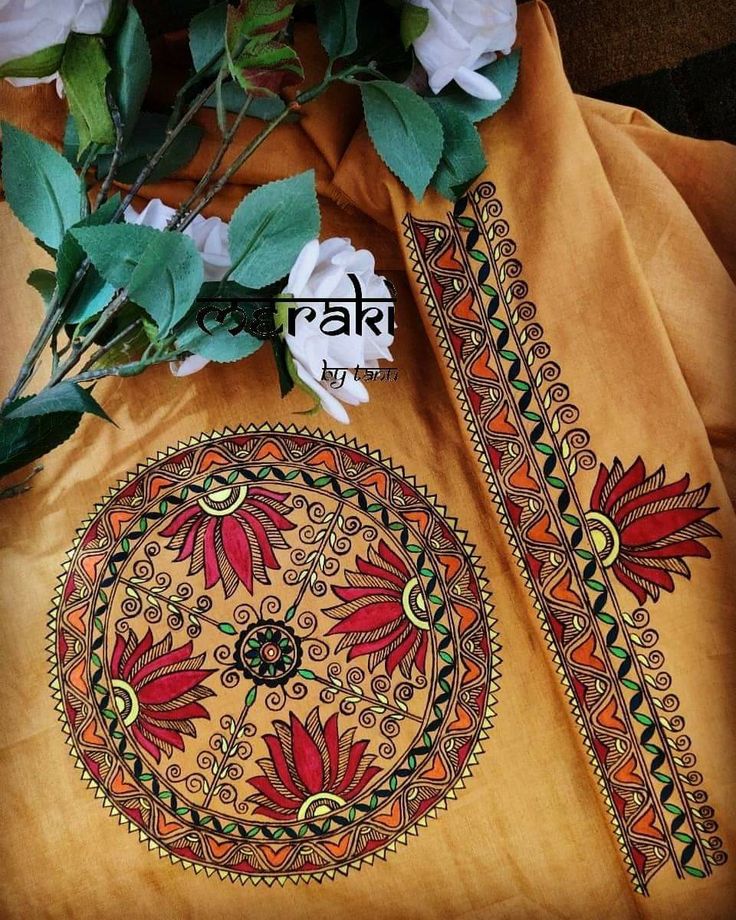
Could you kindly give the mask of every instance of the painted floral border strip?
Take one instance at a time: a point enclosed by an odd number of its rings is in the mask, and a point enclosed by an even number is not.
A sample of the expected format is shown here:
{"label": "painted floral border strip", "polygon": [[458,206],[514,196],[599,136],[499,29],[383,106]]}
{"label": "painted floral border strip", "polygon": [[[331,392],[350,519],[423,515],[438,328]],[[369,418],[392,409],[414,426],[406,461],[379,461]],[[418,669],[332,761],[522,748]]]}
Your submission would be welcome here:
{"label": "painted floral border strip", "polygon": [[[472,439],[496,505],[541,620],[609,812],[635,888],[644,894],[654,874],[670,861],[678,876],[707,877],[726,857],[690,745],[658,644],[658,636],[642,603],[676,587],[673,576],[691,577],[685,558],[711,555],[702,539],[720,534],[705,518],[717,510],[704,505],[710,486],[689,490],[689,476],[668,483],[663,466],[649,476],[640,457],[627,468],[617,457],[609,467],[601,464],[590,502],[581,498],[574,482],[578,472],[597,466],[587,430],[576,426],[579,416],[543,336],[516,251],[494,184],[484,181],[458,202],[446,221],[420,220],[407,213],[403,224],[413,264],[448,364]],[[614,579],[635,597],[638,607],[628,608],[614,585]]]}

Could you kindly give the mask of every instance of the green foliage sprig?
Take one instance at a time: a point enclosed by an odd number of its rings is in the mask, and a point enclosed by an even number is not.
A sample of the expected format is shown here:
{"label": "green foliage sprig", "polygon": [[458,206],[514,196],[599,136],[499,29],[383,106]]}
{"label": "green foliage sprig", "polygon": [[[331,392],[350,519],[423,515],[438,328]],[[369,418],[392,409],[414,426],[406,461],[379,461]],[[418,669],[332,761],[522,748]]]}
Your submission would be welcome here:
{"label": "green foliage sprig", "polygon": [[[493,104],[451,89],[426,99],[411,87],[416,65],[408,45],[427,18],[389,2],[382,13],[361,0],[318,0],[312,11],[328,61],[320,81],[300,89],[290,104],[281,96],[285,88],[303,82],[304,70],[291,41],[295,4],[286,0],[243,0],[236,6],[189,3],[195,14],[188,23],[192,70],[177,92],[168,115],[144,110],[153,70],[147,33],[135,6],[118,2],[114,26],[101,36],[73,35],[53,52],[53,63],[60,68],[70,111],[62,152],[9,124],[3,124],[3,185],[12,211],[56,262],[55,270],[36,269],[27,279],[44,300],[44,317],[0,412],[0,477],[38,459],[73,435],[84,413],[110,420],[91,392],[97,379],[130,376],[193,352],[225,363],[248,356],[263,343],[249,335],[204,335],[196,323],[197,297],[212,295],[212,283],[205,282],[202,259],[185,230],[274,131],[338,82],[358,85],[368,130],[378,155],[418,200],[431,185],[447,198],[457,197],[486,165],[475,122],[494,113],[512,93],[518,70],[518,53],[501,59],[485,68],[504,96]],[[266,295],[279,290],[302,247],[318,235],[320,218],[312,170],[255,188],[236,208],[229,229],[230,270],[216,289]],[[198,183],[163,230],[125,223],[124,213],[144,185],[167,176],[193,158],[202,136],[194,118],[203,107],[215,107],[221,142]],[[262,129],[220,169],[245,116],[262,119]],[[50,378],[32,394],[26,392],[44,354],[51,354]],[[283,392],[291,386],[285,354],[276,347]],[[17,494],[28,488],[29,477],[0,491],[0,498]],[[48,55],[38,55],[40,64],[23,65],[49,67]],[[116,181],[130,186],[124,193],[114,191]]]}

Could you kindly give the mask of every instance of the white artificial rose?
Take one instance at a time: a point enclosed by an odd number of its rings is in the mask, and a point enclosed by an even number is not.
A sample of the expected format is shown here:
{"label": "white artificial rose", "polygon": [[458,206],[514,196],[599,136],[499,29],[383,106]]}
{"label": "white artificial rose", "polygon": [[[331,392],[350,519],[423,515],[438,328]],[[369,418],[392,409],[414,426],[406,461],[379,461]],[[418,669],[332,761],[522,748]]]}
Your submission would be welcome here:
{"label": "white artificial rose", "polygon": [[[205,281],[217,281],[223,278],[230,266],[228,243],[228,224],[217,217],[205,218],[198,214],[183,233],[192,239],[203,261]],[[139,214],[130,205],[126,210],[124,216],[126,222],[164,230],[175,213],[175,209],[166,205],[159,199],[152,199]],[[171,362],[170,367],[174,376],[187,376],[200,370],[208,364],[208,359],[198,355],[192,355],[179,362]]]}
{"label": "white artificial rose", "polygon": [[[71,32],[90,34],[100,33],[108,17],[112,0],[0,0],[0,66],[27,57],[47,48],[65,43]],[[9,81],[17,86],[51,82],[57,78],[57,73],[42,77],[8,77]]]}
{"label": "white artificial rose", "polygon": [[[189,226],[182,233],[191,238],[202,257],[206,281],[220,281],[230,266],[228,243],[228,224],[218,217],[205,218],[198,214]],[[175,209],[165,204],[159,199],[151,199],[140,214],[130,206],[126,209],[124,217],[126,222],[162,230],[166,228],[176,212]]]}
{"label": "white artificial rose", "polygon": [[[292,358],[299,380],[317,395],[323,408],[340,422],[349,423],[349,418],[340,400],[350,405],[365,403],[369,398],[366,387],[348,371],[341,388],[333,388],[321,379],[325,362],[329,368],[378,368],[378,358],[393,360],[389,350],[394,336],[385,332],[378,336],[366,329],[361,336],[355,333],[327,336],[320,329],[320,321],[325,315],[325,303],[303,303],[317,312],[311,323],[303,311],[296,316],[293,335],[285,324],[282,334]],[[347,300],[356,298],[355,291],[347,272],[352,272],[357,278],[366,305],[370,305],[371,298],[387,298],[391,296],[385,280],[376,274],[374,258],[368,250],[356,250],[346,238],[332,238],[321,242],[315,239],[304,246],[291,270],[285,290],[298,304],[301,299],[312,301],[329,299],[333,305],[340,302],[341,297]],[[372,304],[384,310],[389,304]],[[348,303],[348,308],[352,313],[353,305]]]}
{"label": "white artificial rose", "polygon": [[496,59],[496,52],[509,53],[516,37],[517,0],[410,0],[415,5],[428,10],[428,20],[425,30],[412,43],[418,59],[427,72],[430,88],[437,94],[452,80],[472,96],[485,99],[501,99],[501,94],[493,82],[476,71]]}

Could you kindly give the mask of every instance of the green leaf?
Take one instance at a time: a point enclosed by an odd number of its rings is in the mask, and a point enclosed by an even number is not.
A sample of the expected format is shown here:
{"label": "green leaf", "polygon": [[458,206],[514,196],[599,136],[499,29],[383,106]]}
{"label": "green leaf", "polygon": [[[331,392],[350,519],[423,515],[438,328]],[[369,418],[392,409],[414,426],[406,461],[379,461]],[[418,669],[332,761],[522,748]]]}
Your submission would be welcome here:
{"label": "green leaf", "polygon": [[196,71],[202,71],[215,55],[224,53],[225,47],[225,35],[228,3],[223,2],[209,8],[195,16],[191,21],[189,29],[189,45],[193,63]]}
{"label": "green leaf", "polygon": [[[166,133],[167,117],[162,114],[144,112],[140,114],[131,136],[126,143],[115,178],[121,182],[132,183],[151,156],[162,144]],[[202,129],[196,125],[189,124],[185,126],[150,175],[148,182],[159,181],[187,164],[196,152],[202,137]],[[103,178],[108,172],[111,160],[111,154],[104,154],[97,159],[97,172],[99,178]]]}
{"label": "green leaf", "polygon": [[108,421],[112,421],[105,411],[92,396],[90,392],[77,384],[69,381],[63,381],[48,389],[44,390],[19,404],[14,405],[5,412],[4,418],[11,419],[27,418],[68,412],[93,414]]}
{"label": "green leaf", "polygon": [[469,184],[482,172],[487,164],[480,137],[474,126],[464,114],[437,99],[428,99],[429,103],[442,124],[444,139],[443,149],[439,165],[432,179],[432,185],[446,198],[454,200],[465,192]]}
{"label": "green leaf", "polygon": [[160,336],[166,334],[186,313],[194,301],[203,281],[203,267],[201,258],[192,240],[180,233],[127,224],[109,224],[98,227],[74,228],[72,234],[86,252],[96,269],[109,284],[116,288],[128,287],[130,299],[143,308],[157,324]]}
{"label": "green leaf", "polygon": [[253,40],[246,43],[244,50],[236,56],[232,55],[230,45],[227,49],[228,68],[231,75],[245,91],[254,95],[277,93],[287,86],[300,82],[304,77],[303,68],[296,52],[293,48],[281,42],[262,42],[258,40]]}
{"label": "green leaf", "polygon": [[135,7],[130,4],[122,27],[116,37],[111,50],[112,75],[110,81],[110,87],[119,109],[123,126],[124,135],[127,139],[131,135],[150,81],[152,65],[150,51],[144,28]]}
{"label": "green leaf", "polygon": [[52,147],[31,135],[7,123],[1,123],[3,143],[2,178],[6,199],[17,218],[42,242],[55,249],[60,245],[66,230],[80,219],[81,214],[79,178],[68,161]]}
{"label": "green leaf", "polygon": [[409,189],[417,200],[421,199],[439,163],[443,144],[442,128],[439,120],[428,103],[406,87],[389,81],[380,80],[360,85],[367,128],[376,151],[389,168]]}
{"label": "green leaf", "polygon": [[71,114],[75,119],[79,140],[80,155],[91,143],[112,144],[115,140],[115,131],[106,98],[106,79],[111,69],[105,55],[103,41],[96,36],[72,33],[67,41],[60,69]]}
{"label": "green leaf", "polygon": [[474,97],[465,92],[453,83],[438,95],[438,99],[466,115],[474,123],[491,116],[501,109],[512,95],[518,78],[521,51],[517,49],[508,55],[500,57],[495,61],[478,70],[478,72],[492,81],[501,94],[501,98],[497,100],[487,100]]}
{"label": "green leaf", "polygon": [[232,265],[230,277],[248,288],[259,289],[285,276],[291,268],[304,245],[318,236],[320,223],[313,169],[295,176],[262,185],[248,194],[234,211],[229,230],[229,248]]}
{"label": "green leaf", "polygon": [[[11,419],[6,416],[0,419],[0,477],[13,472],[44,455],[68,439],[78,427],[81,417],[81,413],[63,412],[50,415]],[[25,397],[12,403],[6,412],[26,401],[31,397]]]}
{"label": "green leaf", "polygon": [[44,269],[35,269],[30,272],[27,279],[27,283],[35,289],[41,296],[47,308],[56,284],[56,277],[54,272]]}
{"label": "green leaf", "polygon": [[230,316],[225,322],[212,325],[212,334],[204,333],[196,321],[196,317],[192,317],[192,322],[180,333],[176,341],[177,347],[219,363],[230,363],[252,355],[263,343],[263,339],[256,338],[244,330],[232,335],[231,330],[241,325],[238,318]]}
{"label": "green leaf", "polygon": [[[271,121],[282,112],[285,106],[285,101],[275,95],[251,97],[247,112],[248,118],[256,118],[266,121]],[[233,82],[225,82],[221,88],[221,96],[222,104],[227,112],[238,113],[242,108],[248,96],[240,86]],[[216,107],[216,99],[210,98],[204,103],[205,107],[212,108]]]}
{"label": "green leaf", "polygon": [[[85,278],[74,295],[71,307],[65,317],[65,321],[74,324],[83,322],[100,312],[115,294],[115,289],[104,281],[94,268],[90,268]],[[65,295],[84,259],[84,251],[70,232],[66,233],[57,254],[57,267],[56,280],[59,299]],[[108,224],[120,203],[120,197],[117,193],[101,205],[98,209],[76,224],[75,227],[87,227]]]}
{"label": "green leaf", "polygon": [[333,60],[351,55],[357,49],[357,33],[356,28],[359,5],[359,0],[316,0],[316,15],[318,28],[321,41],[330,59]]}
{"label": "green leaf", "polygon": [[227,12],[225,51],[229,73],[246,91],[255,95],[266,95],[279,92],[284,87],[301,81],[304,76],[303,68],[294,49],[276,38],[287,26],[295,4],[286,0],[242,0],[237,7],[229,6]]}
{"label": "green leaf", "polygon": [[0,67],[0,78],[11,77],[28,77],[32,78],[49,76],[58,70],[64,51],[64,43],[44,48],[26,56],[5,62]]}
{"label": "green leaf", "polygon": [[429,21],[429,13],[428,9],[406,2],[401,9],[400,32],[401,40],[406,50],[425,30]]}
{"label": "green leaf", "polygon": [[284,341],[279,337],[271,339],[274,360],[278,375],[280,391],[282,398],[286,396],[293,389],[295,385],[294,381],[289,371],[287,358],[288,350]]}

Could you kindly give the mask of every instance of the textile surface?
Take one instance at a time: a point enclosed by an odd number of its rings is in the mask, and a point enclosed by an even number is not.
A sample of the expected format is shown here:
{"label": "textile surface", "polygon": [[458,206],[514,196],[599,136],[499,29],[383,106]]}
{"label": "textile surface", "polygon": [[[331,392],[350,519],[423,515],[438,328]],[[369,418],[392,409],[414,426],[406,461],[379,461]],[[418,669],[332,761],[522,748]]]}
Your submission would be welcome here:
{"label": "textile surface", "polygon": [[[736,470],[732,365],[736,347],[736,154],[731,146],[673,136],[637,111],[573,95],[564,75],[554,27],[543,4],[520,8],[521,76],[512,102],[481,128],[489,169],[454,207],[433,194],[417,205],[373,156],[352,90],[334,89],[331,109],[314,107],[269,139],[227,189],[216,210],[226,218],[248,188],[313,166],[323,209],[322,236],[344,235],[370,250],[397,290],[396,383],[371,383],[371,403],[353,411],[349,429],[321,416],[301,435],[303,395],[279,399],[275,368],[265,347],[245,361],[177,380],[165,369],[101,384],[95,393],[120,427],[87,419],[72,440],[50,456],[32,491],[2,507],[2,685],[3,917],[147,917],[467,918],[731,916],[734,904],[734,572]],[[44,258],[2,204],[3,384],[6,388],[39,320],[36,294],[22,281]],[[64,110],[48,88],[13,91],[1,88],[2,116],[59,143]],[[177,178],[144,190],[172,205],[185,198],[218,144],[213,114],[207,113],[201,151]],[[320,59],[313,33],[298,39],[316,71]],[[270,881],[243,888],[231,878]],[[258,130],[246,122],[239,143]]]}

